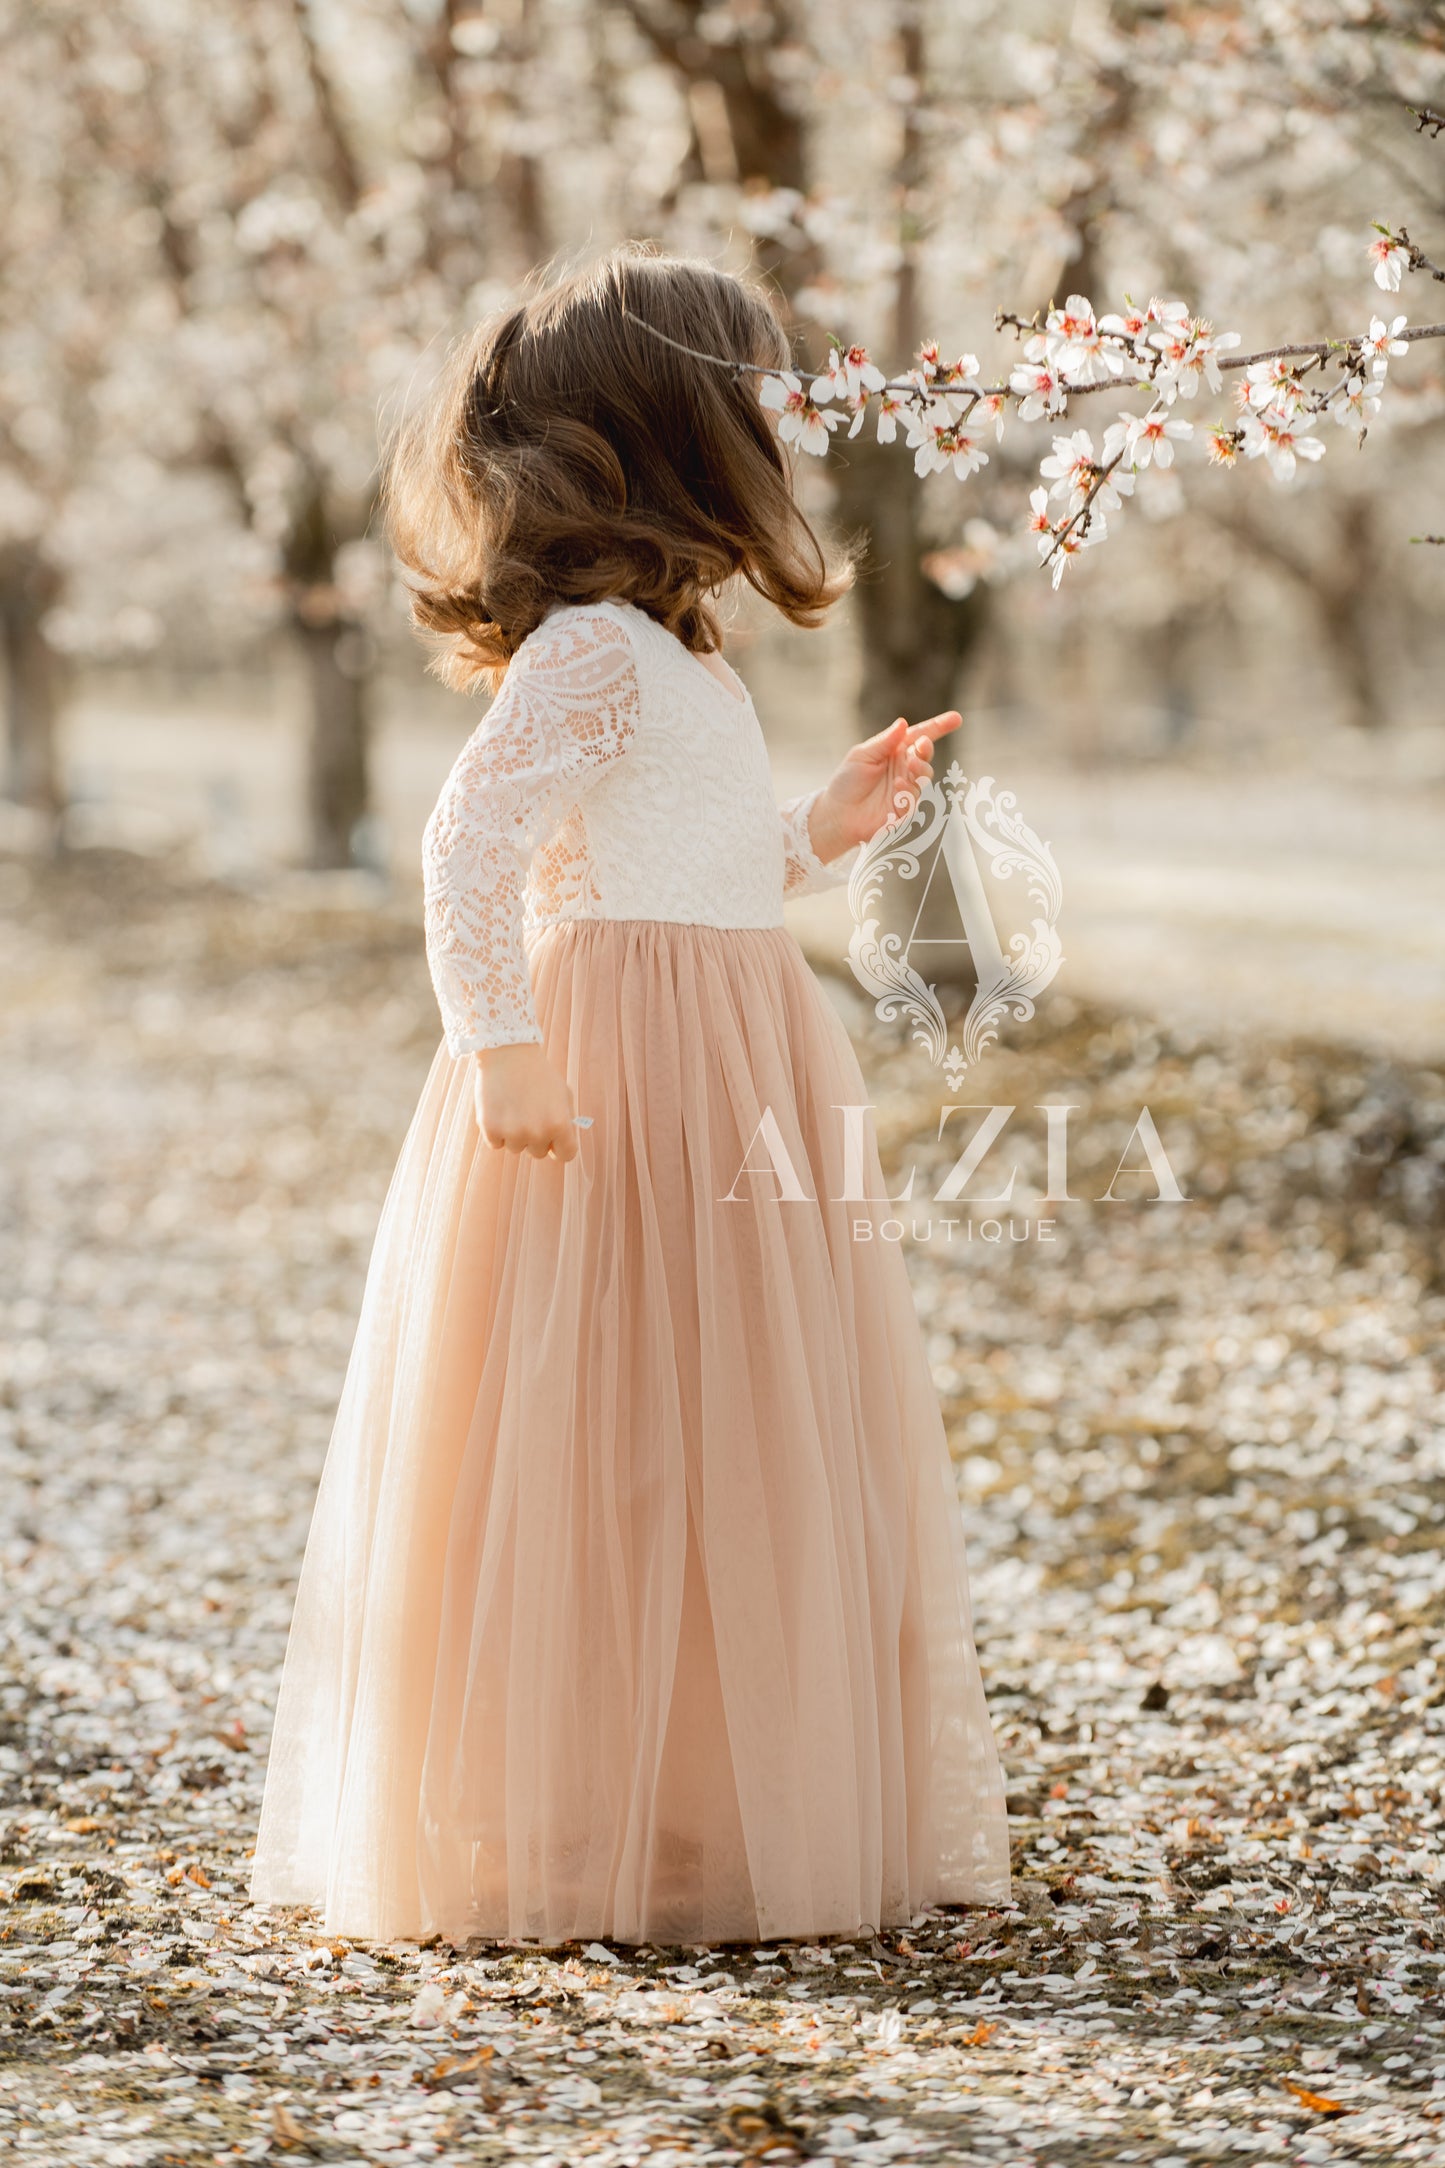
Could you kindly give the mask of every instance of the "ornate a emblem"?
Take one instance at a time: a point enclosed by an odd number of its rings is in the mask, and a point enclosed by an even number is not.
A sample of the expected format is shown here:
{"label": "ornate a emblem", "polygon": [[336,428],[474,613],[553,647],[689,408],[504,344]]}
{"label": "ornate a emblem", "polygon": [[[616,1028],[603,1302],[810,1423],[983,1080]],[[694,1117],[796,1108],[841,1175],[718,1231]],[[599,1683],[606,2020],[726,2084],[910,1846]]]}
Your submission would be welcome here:
{"label": "ornate a emblem", "polygon": [[[1053,980],[1064,958],[1055,925],[1063,902],[1060,875],[1049,848],[1019,816],[1014,793],[997,789],[992,776],[970,782],[955,763],[942,779],[925,784],[910,815],[880,831],[861,851],[847,889],[854,923],[848,961],[860,985],[875,998],[875,1011],[882,1021],[911,1020],[913,1038],[954,1080],[996,1040],[1005,1016],[1024,1023],[1034,1016],[1036,996]],[[904,934],[881,931],[876,911],[888,875],[916,881],[923,858],[936,849],[948,872],[978,980],[958,1041],[952,1044],[935,986],[926,982],[910,961]],[[982,869],[986,866],[999,881],[1023,875],[1030,900],[1039,908],[1028,930],[1013,933],[1004,952],[989,905]]]}

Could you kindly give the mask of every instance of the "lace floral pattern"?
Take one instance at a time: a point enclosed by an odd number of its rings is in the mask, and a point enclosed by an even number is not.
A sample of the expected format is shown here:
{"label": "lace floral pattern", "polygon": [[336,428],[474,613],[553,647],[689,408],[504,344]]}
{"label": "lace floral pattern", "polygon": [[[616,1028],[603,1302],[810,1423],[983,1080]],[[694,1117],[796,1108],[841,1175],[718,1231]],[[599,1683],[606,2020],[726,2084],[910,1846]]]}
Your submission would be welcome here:
{"label": "lace floral pattern", "polygon": [[785,851],[784,894],[789,897],[825,890],[846,883],[857,856],[857,849],[851,850],[836,860],[825,862],[818,858],[812,847],[808,816],[820,791],[816,789],[806,794],[785,801],[780,809]]}
{"label": "lace floral pattern", "polygon": [[520,648],[488,713],[460,755],[427,828],[424,847],[427,949],[449,1049],[455,1056],[509,1042],[540,1042],[526,952],[533,936],[552,920],[581,917],[660,920],[735,928],[781,926],[783,898],[846,882],[853,855],[825,866],[813,850],[807,822],[817,791],[777,804],[760,724],[745,688],[718,675],[633,605],[610,603],[556,610]]}
{"label": "lace floral pattern", "polygon": [[590,886],[585,830],[574,812],[589,783],[624,755],[636,731],[640,709],[638,676],[627,631],[609,616],[567,611],[550,618],[522,645],[481,725],[462,750],[427,826],[423,847],[426,946],[449,1049],[454,1056],[496,1045],[540,1040],[524,944],[526,888],[533,855],[548,844],[547,873],[555,891],[585,892]]}

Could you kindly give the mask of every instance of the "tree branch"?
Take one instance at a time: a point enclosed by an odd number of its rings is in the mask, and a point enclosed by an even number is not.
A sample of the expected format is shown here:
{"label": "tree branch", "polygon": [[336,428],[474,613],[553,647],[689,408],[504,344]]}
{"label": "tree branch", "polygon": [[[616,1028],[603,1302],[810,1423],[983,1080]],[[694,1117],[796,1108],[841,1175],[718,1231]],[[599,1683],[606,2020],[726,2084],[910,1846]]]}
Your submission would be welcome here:
{"label": "tree branch", "polygon": [[344,125],[331,81],[327,74],[312,29],[308,0],[290,0],[292,22],[305,57],[309,84],[326,148],[332,185],[344,211],[354,210],[364,190],[363,176]]}

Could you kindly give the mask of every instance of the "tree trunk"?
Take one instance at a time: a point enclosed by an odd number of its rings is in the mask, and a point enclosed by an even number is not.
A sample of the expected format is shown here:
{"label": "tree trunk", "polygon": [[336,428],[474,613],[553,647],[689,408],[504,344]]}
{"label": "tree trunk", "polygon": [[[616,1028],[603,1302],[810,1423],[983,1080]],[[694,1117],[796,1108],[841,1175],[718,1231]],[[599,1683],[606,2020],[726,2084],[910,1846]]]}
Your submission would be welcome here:
{"label": "tree trunk", "polygon": [[918,526],[923,494],[910,460],[897,445],[883,447],[860,438],[837,455],[834,466],[838,518],[844,529],[867,537],[854,598],[864,652],[859,701],[860,735],[871,735],[901,714],[915,723],[954,704],[965,659],[982,629],[986,604],[981,586],[961,600],[949,598],[922,569],[927,546]]}
{"label": "tree trunk", "polygon": [[1364,497],[1349,497],[1326,518],[1321,510],[1314,512],[1312,546],[1305,550],[1272,520],[1256,517],[1245,502],[1219,503],[1211,513],[1217,524],[1298,584],[1318,616],[1320,644],[1333,663],[1342,719],[1364,732],[1379,730],[1387,719],[1380,697],[1379,618],[1389,590],[1380,573],[1382,560],[1373,503]]}
{"label": "tree trunk", "polygon": [[310,725],[307,772],[310,865],[317,870],[342,868],[353,864],[355,833],[369,803],[366,684],[359,662],[360,630],[341,621],[311,622],[298,616],[293,623],[305,657],[310,699]]}
{"label": "tree trunk", "polygon": [[366,681],[367,636],[350,614],[336,583],[336,551],[346,535],[327,502],[322,478],[312,475],[309,487],[299,496],[282,551],[291,596],[291,624],[305,658],[310,701],[307,785],[309,828],[308,863],[316,870],[343,868],[355,862],[356,829],[369,806]]}
{"label": "tree trunk", "polygon": [[57,751],[58,675],[57,661],[42,633],[42,620],[60,595],[60,575],[38,558],[8,552],[0,568],[0,641],[4,651],[6,678],[6,749],[4,793],[9,799],[53,817],[59,814],[62,802]]}
{"label": "tree trunk", "polygon": [[1346,499],[1337,510],[1334,548],[1316,594],[1323,636],[1334,662],[1341,712],[1348,723],[1365,733],[1381,729],[1388,718],[1380,694],[1384,675],[1379,666],[1379,628],[1382,605],[1388,600],[1388,582],[1381,579],[1382,552],[1373,501],[1363,495]]}

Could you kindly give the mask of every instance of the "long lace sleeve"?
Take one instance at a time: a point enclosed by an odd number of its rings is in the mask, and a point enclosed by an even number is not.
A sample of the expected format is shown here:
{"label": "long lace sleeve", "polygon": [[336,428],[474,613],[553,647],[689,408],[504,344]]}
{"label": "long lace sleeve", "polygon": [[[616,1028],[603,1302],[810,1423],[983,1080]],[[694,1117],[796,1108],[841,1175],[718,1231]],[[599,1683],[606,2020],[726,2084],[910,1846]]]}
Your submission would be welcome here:
{"label": "long lace sleeve", "polygon": [[520,647],[485,717],[460,754],[427,826],[423,847],[426,949],[448,1049],[455,1056],[498,1045],[541,1041],[523,940],[525,876],[533,854],[553,836],[599,774],[626,751],[637,726],[640,687],[627,629],[610,616],[569,611],[545,621]]}
{"label": "long lace sleeve", "polygon": [[842,885],[848,880],[857,856],[857,845],[837,859],[825,862],[818,858],[812,847],[808,821],[813,804],[820,793],[821,786],[811,792],[784,802],[779,808],[785,848],[784,894],[793,897]]}

